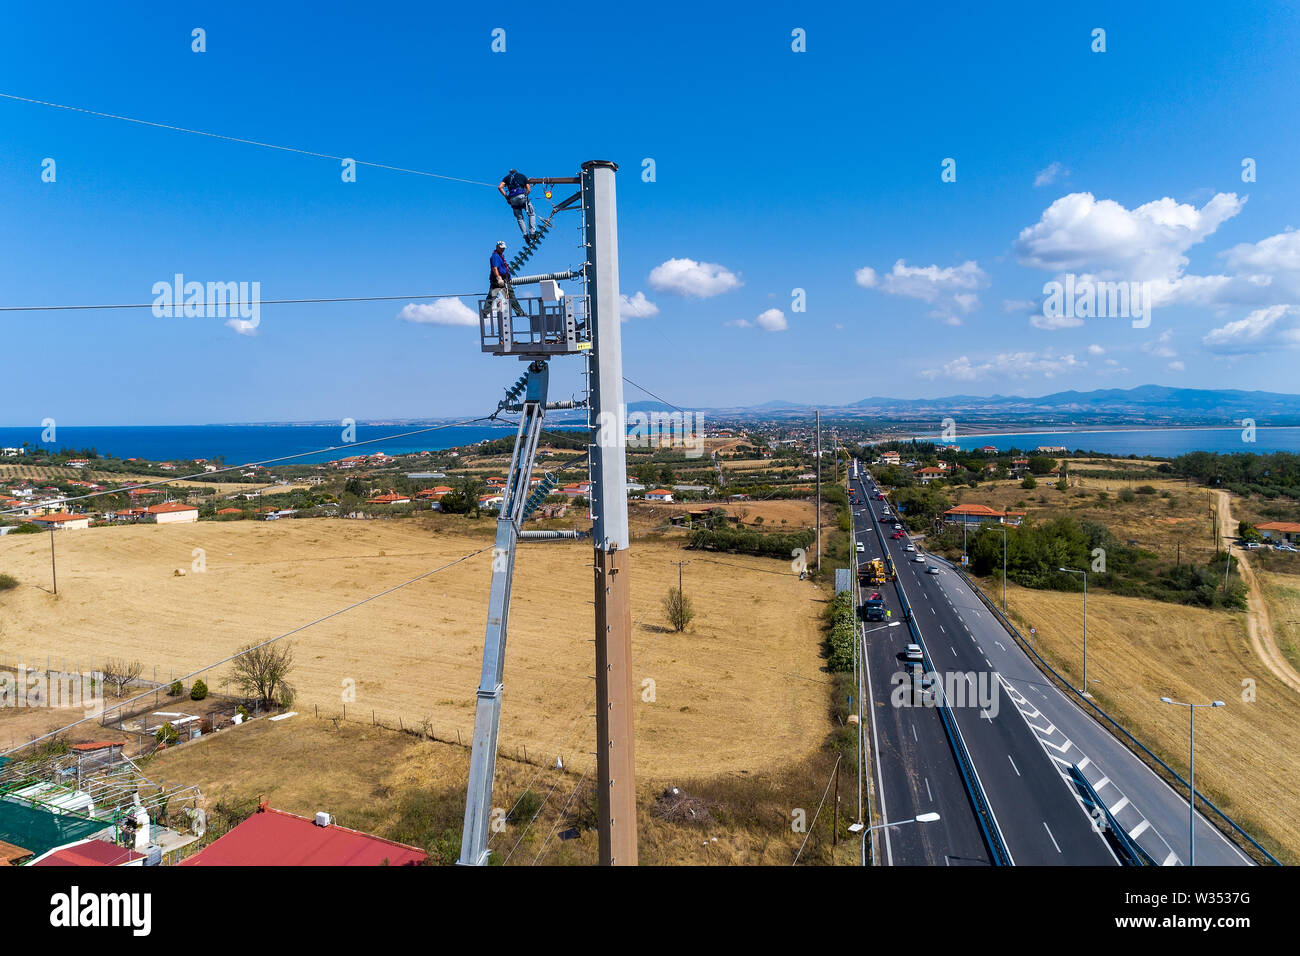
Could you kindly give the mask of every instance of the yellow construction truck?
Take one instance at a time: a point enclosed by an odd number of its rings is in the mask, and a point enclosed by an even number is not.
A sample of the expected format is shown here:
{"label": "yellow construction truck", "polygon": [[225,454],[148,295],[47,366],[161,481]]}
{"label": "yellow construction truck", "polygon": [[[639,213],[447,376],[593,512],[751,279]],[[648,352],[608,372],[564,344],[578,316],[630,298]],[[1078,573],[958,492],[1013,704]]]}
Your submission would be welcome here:
{"label": "yellow construction truck", "polygon": [[886,574],[884,562],[879,558],[875,558],[859,567],[859,577],[860,583],[866,586],[876,586],[886,583]]}

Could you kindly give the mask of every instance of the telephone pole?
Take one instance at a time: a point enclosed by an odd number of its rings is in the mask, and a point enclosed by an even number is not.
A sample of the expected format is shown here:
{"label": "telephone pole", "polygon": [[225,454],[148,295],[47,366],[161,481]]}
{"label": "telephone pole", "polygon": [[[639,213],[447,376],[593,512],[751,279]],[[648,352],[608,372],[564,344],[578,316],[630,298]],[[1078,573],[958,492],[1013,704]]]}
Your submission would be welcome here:
{"label": "telephone pole", "polygon": [[55,553],[54,525],[51,523],[50,535],[53,594],[57,597],[57,571]]}
{"label": "telephone pole", "polygon": [[635,866],[638,860],[632,705],[629,531],[626,493],[625,420],[622,371],[615,174],[618,166],[606,160],[583,163],[581,178],[592,330],[592,371],[589,400],[593,434],[590,447],[595,585],[598,813],[599,814],[599,864]]}
{"label": "telephone pole", "polygon": [[684,566],[690,563],[689,561],[682,561],[678,562],[668,562],[675,565],[679,568],[679,594],[683,594],[682,571]]}
{"label": "telephone pole", "polygon": [[816,440],[815,444],[816,454],[816,568],[819,573],[821,569],[822,543],[821,488],[821,440],[820,409],[815,411],[816,431]]}

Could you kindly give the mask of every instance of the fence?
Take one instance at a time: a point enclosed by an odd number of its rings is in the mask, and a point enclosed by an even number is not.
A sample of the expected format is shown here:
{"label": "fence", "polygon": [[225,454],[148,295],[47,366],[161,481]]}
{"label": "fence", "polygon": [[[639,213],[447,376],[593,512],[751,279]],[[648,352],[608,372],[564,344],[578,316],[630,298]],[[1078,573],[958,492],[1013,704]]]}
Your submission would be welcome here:
{"label": "fence", "polygon": [[[1189,783],[1162,759],[1155,754],[1094,701],[1085,696],[1051,666],[1038,652],[1035,646],[1024,639],[1016,627],[988,597],[983,591],[959,566],[945,561],[961,578],[970,589],[994,615],[1008,633],[1037,663],[1039,667],[1055,679],[1058,686],[1092,709],[1102,722],[1116,737],[1163,770],[1170,778],[1184,789],[1190,789]],[[1209,808],[1228,829],[1228,834],[1248,842],[1247,852],[1253,849],[1269,863],[1276,865],[1282,864],[1231,818],[1200,792],[1196,790],[1196,797],[1203,807]]]}

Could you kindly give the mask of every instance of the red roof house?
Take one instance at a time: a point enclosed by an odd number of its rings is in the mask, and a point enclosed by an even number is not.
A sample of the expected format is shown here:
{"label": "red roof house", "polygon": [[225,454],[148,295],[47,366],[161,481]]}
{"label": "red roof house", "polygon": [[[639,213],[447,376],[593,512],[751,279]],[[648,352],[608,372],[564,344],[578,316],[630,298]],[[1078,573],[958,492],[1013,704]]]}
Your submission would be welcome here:
{"label": "red roof house", "polygon": [[322,826],[307,818],[274,809],[263,803],[255,813],[204,849],[182,861],[181,866],[413,866],[426,863],[428,854],[416,847],[387,840],[329,823]]}
{"label": "red roof house", "polygon": [[29,865],[36,866],[120,866],[129,865],[144,859],[144,854],[132,849],[121,847],[103,840],[89,839],[83,841],[54,849],[39,857]]}

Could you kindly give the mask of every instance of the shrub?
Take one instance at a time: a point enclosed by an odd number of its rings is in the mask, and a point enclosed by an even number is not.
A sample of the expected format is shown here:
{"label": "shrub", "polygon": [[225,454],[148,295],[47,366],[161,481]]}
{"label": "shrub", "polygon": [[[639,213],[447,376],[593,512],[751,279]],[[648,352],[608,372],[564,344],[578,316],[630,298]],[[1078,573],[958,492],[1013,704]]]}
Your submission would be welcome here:
{"label": "shrub", "polygon": [[1139,495],[1154,495],[1157,493],[1157,489],[1153,486],[1149,485],[1140,485],[1135,489],[1135,493]]}
{"label": "shrub", "polygon": [[25,523],[16,528],[11,534],[39,534],[43,532],[38,526],[33,523]]}
{"label": "shrub", "polygon": [[155,733],[155,738],[159,745],[168,745],[179,740],[179,733],[176,729],[170,722],[165,722]]}
{"label": "shrub", "polygon": [[18,586],[18,580],[7,574],[0,574],[0,592],[10,590]]}
{"label": "shrub", "polygon": [[239,705],[236,709],[236,713],[241,716],[242,721],[247,721],[250,716],[249,712],[245,706]]}
{"label": "shrub", "polygon": [[695,612],[691,601],[679,588],[670,588],[663,600],[663,606],[669,625],[677,632],[683,632],[694,618]]}
{"label": "shrub", "polygon": [[856,610],[853,600],[852,590],[838,593],[828,606],[826,617],[827,630],[824,646],[828,670],[835,672],[853,671],[854,647],[856,639]]}
{"label": "shrub", "polygon": [[539,812],[543,804],[543,800],[540,794],[528,788],[520,796],[507,817],[512,822],[531,821]]}
{"label": "shrub", "polygon": [[208,685],[201,679],[197,679],[192,686],[190,694],[191,700],[198,701],[205,699],[209,692]]}
{"label": "shrub", "polygon": [[1031,490],[1037,487],[1037,482],[1035,478],[1032,474],[1025,475],[1020,484],[1020,487],[1027,490]]}
{"label": "shrub", "polygon": [[1133,489],[1125,488],[1119,491],[1118,496],[1119,501],[1126,503],[1131,503],[1136,499],[1136,495]]}
{"label": "shrub", "polygon": [[174,697],[181,696],[183,692],[183,685],[180,680],[176,680],[169,686],[168,693],[169,695]]}

